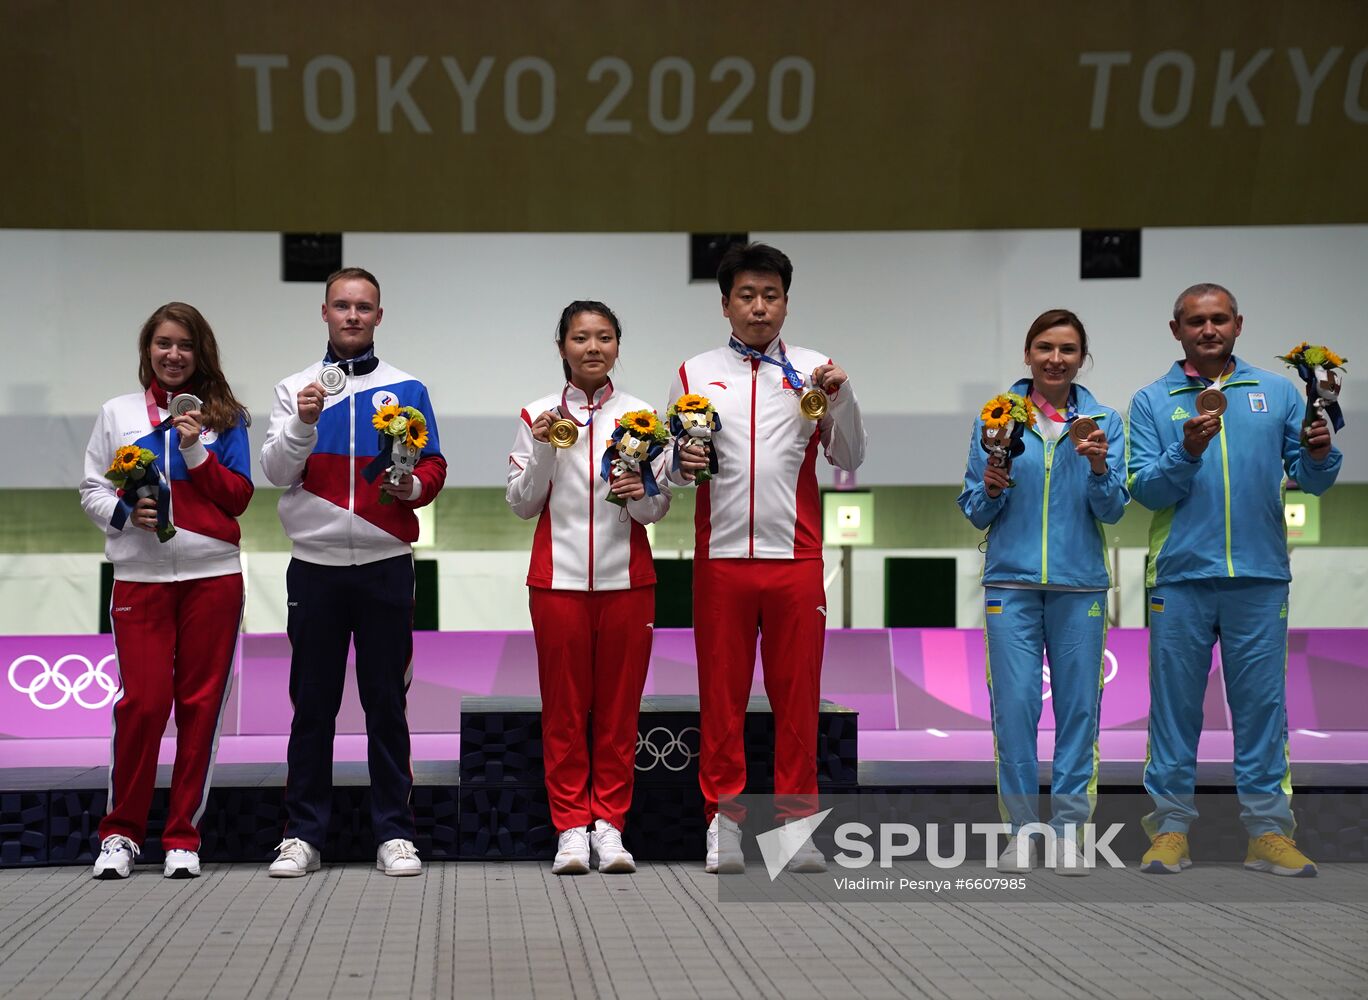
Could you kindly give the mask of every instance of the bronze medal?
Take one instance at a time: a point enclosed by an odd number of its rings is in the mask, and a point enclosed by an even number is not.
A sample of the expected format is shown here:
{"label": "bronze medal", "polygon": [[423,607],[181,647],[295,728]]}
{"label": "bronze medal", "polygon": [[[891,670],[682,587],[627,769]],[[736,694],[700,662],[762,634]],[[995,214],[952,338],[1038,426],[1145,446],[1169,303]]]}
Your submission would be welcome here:
{"label": "bronze medal", "polygon": [[1219,416],[1225,412],[1228,404],[1227,398],[1221,390],[1213,386],[1200,391],[1196,398],[1196,406],[1199,412],[1204,415]]}
{"label": "bronze medal", "polygon": [[1100,428],[1095,420],[1089,417],[1078,417],[1072,423],[1069,430],[1070,436],[1076,444],[1082,444],[1086,442],[1091,434]]}

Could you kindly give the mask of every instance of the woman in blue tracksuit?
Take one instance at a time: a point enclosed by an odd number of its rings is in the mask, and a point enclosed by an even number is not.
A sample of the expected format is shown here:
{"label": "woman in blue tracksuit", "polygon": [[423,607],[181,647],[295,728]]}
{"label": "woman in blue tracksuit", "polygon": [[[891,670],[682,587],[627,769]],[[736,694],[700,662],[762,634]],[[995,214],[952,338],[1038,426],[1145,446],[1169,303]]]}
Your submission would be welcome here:
{"label": "woman in blue tracksuit", "polygon": [[[1123,427],[1120,416],[1073,381],[1088,352],[1086,331],[1077,316],[1066,309],[1047,310],[1032,323],[1025,340],[1025,362],[1031,374],[1009,390],[1034,401],[1038,418],[1021,439],[1025,449],[1006,470],[989,465],[980,441],[982,418],[975,422],[960,507],[973,525],[988,530],[984,573],[986,645],[1000,812],[1014,833],[997,867],[1015,871],[1034,866],[1039,856],[1035,837],[1027,836],[1018,855],[1018,833],[1029,824],[1038,824],[1037,730],[1042,707],[1042,664],[1048,655],[1056,731],[1051,791],[1054,829],[1060,839],[1057,872],[1086,875],[1073,842],[1065,840],[1068,825],[1088,822],[1095,800],[1098,759],[1097,748],[1110,574],[1102,525],[1118,522],[1129,499],[1125,485]],[[1099,427],[1080,443],[1070,438],[1069,426],[1087,416]]]}

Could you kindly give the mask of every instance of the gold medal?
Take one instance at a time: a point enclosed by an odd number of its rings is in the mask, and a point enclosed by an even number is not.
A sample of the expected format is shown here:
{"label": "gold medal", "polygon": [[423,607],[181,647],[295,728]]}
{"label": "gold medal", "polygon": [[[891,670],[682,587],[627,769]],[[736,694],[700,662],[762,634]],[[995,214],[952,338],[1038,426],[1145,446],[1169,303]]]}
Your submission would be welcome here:
{"label": "gold medal", "polygon": [[552,423],[548,433],[549,441],[554,447],[562,449],[572,447],[578,439],[578,429],[572,421],[562,417]]}
{"label": "gold medal", "polygon": [[800,401],[800,411],[805,418],[815,421],[822,419],[828,412],[829,400],[826,394],[819,389],[810,388],[802,394]]}

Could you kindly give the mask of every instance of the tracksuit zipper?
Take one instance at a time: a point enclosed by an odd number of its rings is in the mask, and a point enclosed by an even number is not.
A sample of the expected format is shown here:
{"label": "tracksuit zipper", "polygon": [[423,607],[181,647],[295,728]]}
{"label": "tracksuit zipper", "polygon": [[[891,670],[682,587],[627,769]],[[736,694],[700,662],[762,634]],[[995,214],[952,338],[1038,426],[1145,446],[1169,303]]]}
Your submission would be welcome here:
{"label": "tracksuit zipper", "polygon": [[588,435],[588,454],[589,476],[588,502],[589,508],[588,567],[588,590],[592,592],[594,588],[594,510],[595,504],[594,481],[594,454],[593,423],[592,412],[587,425]]}
{"label": "tracksuit zipper", "polygon": [[751,359],[752,374],[751,385],[750,430],[749,503],[749,515],[748,536],[749,540],[748,557],[754,558],[755,464],[756,444],[755,440],[756,432],[756,400],[758,367],[760,362],[755,359]]}
{"label": "tracksuit zipper", "polygon": [[1050,488],[1052,469],[1052,459],[1057,441],[1046,442],[1044,457],[1044,470],[1045,474],[1043,492],[1042,519],[1041,584],[1048,584],[1048,517],[1050,497]]}
{"label": "tracksuit zipper", "polygon": [[[178,446],[178,433],[169,428],[165,435],[164,450],[164,461],[166,472],[166,487],[168,495],[168,520],[174,526],[174,512],[172,504],[172,490],[171,485],[172,477],[171,448],[174,444]],[[174,535],[167,544],[170,549],[171,565],[173,580],[178,574],[176,539]],[[177,437],[173,443],[173,433]]]}
{"label": "tracksuit zipper", "polygon": [[1227,432],[1223,415],[1220,419],[1221,426],[1219,433],[1221,449],[1224,499],[1225,553],[1228,576],[1234,578],[1232,550],[1230,483],[1227,443]]}
{"label": "tracksuit zipper", "polygon": [[[1223,486],[1223,503],[1226,562],[1228,577],[1235,577],[1233,565],[1230,485],[1227,439],[1227,430],[1223,415],[1220,419],[1220,429],[1218,433],[1221,447]],[[1234,371],[1230,378],[1213,381],[1212,386],[1224,392],[1234,386],[1259,384],[1258,379],[1233,379]],[[1201,392],[1200,386],[1184,386],[1169,392],[1170,397],[1190,392]]]}
{"label": "tracksuit zipper", "polygon": [[[349,489],[348,508],[349,516],[347,520],[348,532],[348,545],[351,563],[355,563],[356,557],[354,542],[353,522],[355,515],[355,389],[348,395],[349,415]],[[349,380],[354,377],[354,365],[348,364]]]}

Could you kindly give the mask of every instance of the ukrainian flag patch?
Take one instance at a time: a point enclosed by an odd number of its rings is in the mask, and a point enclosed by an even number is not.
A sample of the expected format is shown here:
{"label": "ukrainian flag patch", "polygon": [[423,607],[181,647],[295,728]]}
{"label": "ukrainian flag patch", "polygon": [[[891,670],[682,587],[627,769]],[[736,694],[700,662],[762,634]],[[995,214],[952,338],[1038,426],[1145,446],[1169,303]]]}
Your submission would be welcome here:
{"label": "ukrainian flag patch", "polygon": [[1002,599],[987,599],[985,602],[985,614],[1001,614],[1003,610],[1003,603]]}
{"label": "ukrainian flag patch", "polygon": [[1158,613],[1165,611],[1165,598],[1157,596],[1151,596],[1149,606],[1151,613]]}

